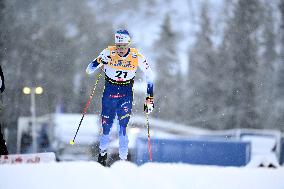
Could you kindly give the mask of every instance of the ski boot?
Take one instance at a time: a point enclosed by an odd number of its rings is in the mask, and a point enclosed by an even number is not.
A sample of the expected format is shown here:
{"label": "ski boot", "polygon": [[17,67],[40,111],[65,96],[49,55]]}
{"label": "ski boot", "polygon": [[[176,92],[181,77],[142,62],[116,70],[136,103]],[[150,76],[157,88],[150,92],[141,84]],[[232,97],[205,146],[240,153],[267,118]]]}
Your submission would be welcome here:
{"label": "ski boot", "polygon": [[105,151],[102,152],[101,151],[98,157],[98,163],[99,163],[104,166],[106,166],[107,152]]}

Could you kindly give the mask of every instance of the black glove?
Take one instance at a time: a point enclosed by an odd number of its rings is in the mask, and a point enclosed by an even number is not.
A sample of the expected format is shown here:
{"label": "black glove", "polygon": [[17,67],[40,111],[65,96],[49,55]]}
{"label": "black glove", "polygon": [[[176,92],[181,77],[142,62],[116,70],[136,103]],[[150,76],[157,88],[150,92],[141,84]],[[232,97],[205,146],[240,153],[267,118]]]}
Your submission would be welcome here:
{"label": "black glove", "polygon": [[103,56],[99,59],[101,59],[101,63],[102,63],[106,65],[108,64],[108,63],[111,59],[111,57],[109,56]]}
{"label": "black glove", "polygon": [[148,96],[147,98],[146,96],[146,99],[144,103],[144,111],[147,113],[145,114],[149,114],[153,111],[154,107],[154,101],[153,97]]}

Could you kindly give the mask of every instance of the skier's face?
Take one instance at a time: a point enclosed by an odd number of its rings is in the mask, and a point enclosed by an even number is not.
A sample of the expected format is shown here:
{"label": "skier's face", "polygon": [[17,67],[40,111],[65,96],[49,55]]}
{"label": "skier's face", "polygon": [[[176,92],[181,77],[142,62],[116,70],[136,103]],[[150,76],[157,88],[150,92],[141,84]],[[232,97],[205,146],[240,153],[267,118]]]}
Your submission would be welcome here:
{"label": "skier's face", "polygon": [[128,44],[120,44],[118,45],[117,43],[116,48],[116,50],[119,55],[122,56],[123,56],[127,53],[129,46]]}

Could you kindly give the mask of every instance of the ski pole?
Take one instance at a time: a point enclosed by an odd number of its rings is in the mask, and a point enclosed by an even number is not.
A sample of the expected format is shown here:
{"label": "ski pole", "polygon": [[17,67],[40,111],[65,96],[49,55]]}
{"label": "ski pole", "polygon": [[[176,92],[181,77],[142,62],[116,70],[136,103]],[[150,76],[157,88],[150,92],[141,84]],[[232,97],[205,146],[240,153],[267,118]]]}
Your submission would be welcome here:
{"label": "ski pole", "polygon": [[70,140],[70,144],[73,145],[74,145],[75,141],[75,139],[76,137],[82,122],[84,117],[86,113],[90,103],[94,94],[98,83],[100,79],[102,74],[101,75],[102,70],[101,70],[95,83],[94,86],[93,90],[87,102],[83,112],[82,117],[79,123],[79,125],[77,129],[76,133],[73,139],[74,140]]}
{"label": "ski pole", "polygon": [[152,161],[152,151],[151,147],[150,134],[149,118],[149,114],[146,113],[146,121],[148,133],[148,150],[150,161]]}

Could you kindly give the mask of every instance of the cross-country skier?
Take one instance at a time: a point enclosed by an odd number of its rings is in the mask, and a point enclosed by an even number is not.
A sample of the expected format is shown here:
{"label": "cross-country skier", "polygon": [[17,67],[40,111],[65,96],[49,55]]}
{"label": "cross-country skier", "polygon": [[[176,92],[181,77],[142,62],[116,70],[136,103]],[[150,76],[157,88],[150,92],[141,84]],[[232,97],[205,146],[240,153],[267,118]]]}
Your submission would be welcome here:
{"label": "cross-country skier", "polygon": [[146,77],[147,85],[147,96],[144,105],[144,111],[148,114],[152,112],[154,107],[153,92],[153,76],[151,68],[142,54],[140,54],[136,48],[130,48],[131,39],[127,30],[118,30],[115,34],[115,46],[109,46],[100,53],[98,57],[93,60],[88,66],[86,71],[89,75],[97,69],[101,67],[105,73],[105,87],[102,99],[102,115],[101,122],[102,120],[103,133],[100,139],[100,146],[99,144],[100,153],[98,158],[98,162],[105,166],[107,157],[107,150],[109,142],[109,134],[115,117],[117,114],[119,125],[119,156],[121,160],[126,160],[128,153],[128,139],[126,129],[131,115],[133,98],[133,89],[134,79],[138,67],[143,71]]}

